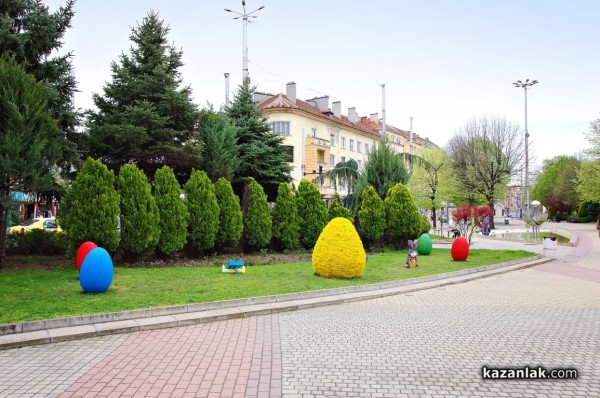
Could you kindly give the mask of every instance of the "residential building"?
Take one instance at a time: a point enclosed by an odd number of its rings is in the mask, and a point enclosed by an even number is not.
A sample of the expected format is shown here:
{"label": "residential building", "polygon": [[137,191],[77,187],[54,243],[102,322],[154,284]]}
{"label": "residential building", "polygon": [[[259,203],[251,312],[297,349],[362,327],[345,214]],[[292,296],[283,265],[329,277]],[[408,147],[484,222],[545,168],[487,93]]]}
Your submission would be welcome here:
{"label": "residential building", "polygon": [[[368,117],[359,117],[355,107],[348,108],[347,115],[343,115],[340,101],[331,102],[331,108],[328,95],[303,101],[296,97],[296,84],[292,82],[286,85],[286,93],[273,94],[256,93],[257,106],[270,120],[274,134],[281,134],[284,138],[284,143],[288,148],[292,165],[292,177],[296,187],[303,178],[312,180],[333,168],[338,162],[353,159],[362,167],[374,145],[379,141],[382,133],[382,124],[376,112]],[[397,153],[410,153],[410,133],[388,124],[386,128],[386,137]],[[321,183],[317,183],[323,199],[331,198],[335,192],[330,181],[326,179]],[[437,147],[432,142],[413,134],[413,147]],[[348,193],[346,185],[341,182],[337,186],[337,191],[343,196]]]}

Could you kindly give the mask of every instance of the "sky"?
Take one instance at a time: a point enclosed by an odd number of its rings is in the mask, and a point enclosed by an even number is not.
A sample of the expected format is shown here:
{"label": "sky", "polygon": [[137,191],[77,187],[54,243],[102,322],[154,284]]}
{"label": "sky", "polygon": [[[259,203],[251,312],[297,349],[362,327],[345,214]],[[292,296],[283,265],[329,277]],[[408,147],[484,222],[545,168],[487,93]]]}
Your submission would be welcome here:
{"label": "sky", "polygon": [[[382,112],[382,84],[385,84],[385,106],[387,123],[408,131],[413,117],[413,131],[442,147],[468,120],[486,115],[505,118],[525,127],[524,89],[513,87],[513,82],[527,79],[540,81],[527,91],[530,171],[540,167],[543,160],[560,155],[577,155],[590,146],[585,138],[590,122],[600,118],[600,52],[596,50],[600,39],[597,18],[600,13],[600,2],[592,0],[373,0],[369,1],[337,0],[246,0],[247,12],[263,7],[248,26],[249,74],[258,91],[276,94],[285,91],[285,83],[297,82],[297,97],[303,100],[328,94],[331,101],[341,101],[343,115],[351,107],[356,107],[360,117]],[[225,73],[230,73],[230,90],[233,94],[242,80],[242,22],[223,9],[242,12],[241,0],[77,0],[72,26],[65,35],[61,52],[72,52],[74,69],[79,91],[75,97],[75,107],[83,109],[93,109],[92,93],[102,94],[104,85],[111,80],[110,64],[131,47],[130,32],[153,9],[170,28],[168,40],[183,51],[183,84],[191,86],[195,102],[202,108],[212,103],[217,110],[225,101]],[[53,12],[67,0],[44,0]]]}

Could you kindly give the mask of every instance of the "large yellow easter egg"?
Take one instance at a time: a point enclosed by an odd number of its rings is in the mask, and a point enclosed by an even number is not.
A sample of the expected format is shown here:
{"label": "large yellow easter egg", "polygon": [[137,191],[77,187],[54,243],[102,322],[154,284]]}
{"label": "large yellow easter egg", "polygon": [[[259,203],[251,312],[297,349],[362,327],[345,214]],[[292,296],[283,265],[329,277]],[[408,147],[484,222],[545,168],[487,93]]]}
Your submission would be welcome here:
{"label": "large yellow easter egg", "polygon": [[366,260],[366,256],[363,245],[357,232],[352,223],[346,218],[338,217],[331,220],[322,231],[314,248],[312,256],[312,262],[315,272],[320,276],[328,278],[351,278],[360,276],[365,268]]}

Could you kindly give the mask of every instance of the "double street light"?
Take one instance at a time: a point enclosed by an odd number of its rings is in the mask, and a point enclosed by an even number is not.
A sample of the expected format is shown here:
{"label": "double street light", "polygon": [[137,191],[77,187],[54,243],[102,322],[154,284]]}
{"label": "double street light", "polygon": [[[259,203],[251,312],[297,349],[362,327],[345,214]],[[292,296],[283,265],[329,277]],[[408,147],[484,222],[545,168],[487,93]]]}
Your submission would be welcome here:
{"label": "double street light", "polygon": [[246,12],[245,5],[245,0],[242,0],[243,13],[236,12],[229,9],[223,9],[227,12],[233,13],[239,15],[232,19],[236,20],[241,18],[243,22],[243,70],[242,68],[243,76],[243,82],[249,77],[248,70],[248,56],[247,33],[247,24],[252,21],[248,18],[257,18],[257,16],[253,14],[263,9],[266,6],[262,6],[255,10],[250,12]]}
{"label": "double street light", "polygon": [[527,115],[527,88],[533,86],[539,82],[536,80],[531,81],[527,79],[523,82],[518,80],[512,84],[516,87],[524,89],[525,109],[525,175],[526,197],[526,213],[529,217],[530,200],[529,195],[529,163],[528,144],[529,132],[528,134]]}

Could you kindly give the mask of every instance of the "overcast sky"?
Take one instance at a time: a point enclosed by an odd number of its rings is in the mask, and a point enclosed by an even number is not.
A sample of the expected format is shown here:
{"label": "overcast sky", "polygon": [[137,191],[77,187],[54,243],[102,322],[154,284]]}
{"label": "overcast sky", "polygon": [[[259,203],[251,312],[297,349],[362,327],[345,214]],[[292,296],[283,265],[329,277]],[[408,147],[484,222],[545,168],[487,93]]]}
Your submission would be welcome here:
{"label": "overcast sky", "polygon": [[[305,99],[328,94],[332,101],[339,100],[345,115],[348,107],[356,107],[360,117],[382,111],[381,83],[386,85],[386,122],[408,131],[413,116],[413,131],[441,146],[470,118],[486,114],[514,120],[524,127],[524,92],[511,84],[517,80],[536,79],[541,83],[528,90],[528,123],[532,166],[557,155],[574,155],[589,146],[584,137],[591,121],[600,118],[600,63],[598,17],[600,13],[600,0],[439,0],[435,1],[379,0],[364,1],[340,0],[247,0],[246,11],[265,5],[248,28],[249,68],[251,80],[260,91],[274,93],[285,92],[285,84],[291,80],[297,82],[298,98]],[[77,0],[73,25],[64,39],[63,51],[73,51],[75,72],[80,92],[75,96],[76,107],[86,109],[93,107],[91,93],[101,93],[105,83],[110,80],[110,63],[130,47],[129,32],[153,8],[170,27],[169,40],[182,49],[184,66],[181,70],[185,83],[192,87],[195,101],[202,107],[209,101],[218,109],[225,100],[224,72],[230,73],[230,87],[233,92],[242,79],[242,22],[223,10],[242,11],[241,0]],[[53,11],[65,0],[45,0]]]}

